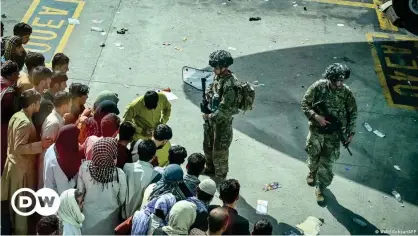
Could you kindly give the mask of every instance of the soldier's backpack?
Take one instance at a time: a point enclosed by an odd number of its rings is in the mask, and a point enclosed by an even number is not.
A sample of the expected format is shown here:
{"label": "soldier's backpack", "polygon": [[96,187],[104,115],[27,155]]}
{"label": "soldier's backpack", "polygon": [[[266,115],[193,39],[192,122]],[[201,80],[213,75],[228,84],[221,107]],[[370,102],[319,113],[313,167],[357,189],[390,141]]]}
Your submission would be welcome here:
{"label": "soldier's backpack", "polygon": [[254,101],[255,101],[255,91],[254,89],[249,82],[245,82],[237,81],[236,92],[236,104],[238,109],[245,112],[248,110],[252,110]]}

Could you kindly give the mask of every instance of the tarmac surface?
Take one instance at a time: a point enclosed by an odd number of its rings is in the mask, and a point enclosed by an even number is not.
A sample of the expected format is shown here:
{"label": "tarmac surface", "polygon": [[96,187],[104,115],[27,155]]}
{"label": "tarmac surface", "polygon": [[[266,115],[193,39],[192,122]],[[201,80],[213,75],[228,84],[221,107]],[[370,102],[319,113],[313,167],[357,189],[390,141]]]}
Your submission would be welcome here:
{"label": "tarmac surface", "polygon": [[[208,54],[219,49],[229,50],[236,59],[231,69],[243,81],[257,81],[265,86],[256,87],[255,110],[236,116],[234,122],[234,140],[231,146],[228,178],[238,179],[242,185],[237,210],[252,223],[265,217],[273,223],[275,234],[287,234],[309,216],[323,218],[325,223],[321,228],[320,234],[372,234],[383,232],[391,234],[418,234],[418,171],[418,113],[418,37],[390,25],[373,7],[378,1],[317,1],[260,0],[240,1],[198,0],[194,1],[110,0],[36,0],[2,1],[2,21],[5,25],[5,35],[12,34],[13,25],[24,19],[37,30],[27,46],[28,50],[43,50],[47,56],[61,50],[71,58],[69,76],[72,82],[86,83],[91,87],[89,101],[91,105],[97,93],[105,89],[117,92],[120,98],[119,109],[123,112],[128,103],[148,90],[170,88],[180,99],[172,101],[172,115],[168,124],[173,128],[174,136],[172,142],[186,147],[189,153],[201,152],[203,139],[201,114],[199,107],[201,92],[182,82],[182,66],[208,69]],[[308,127],[307,121],[300,108],[300,100],[307,88],[321,76],[327,66],[335,62],[346,63],[352,70],[352,77],[346,82],[354,92],[358,107],[357,132],[351,145],[352,157],[344,148],[334,168],[335,178],[326,194],[327,206],[322,208],[316,204],[314,190],[306,184],[307,166],[304,148]],[[255,210],[258,199],[268,200],[268,216],[258,215]],[[266,192],[262,190],[264,184],[276,181],[283,185],[279,189]],[[363,128],[364,121],[387,136],[381,138]],[[399,192],[404,202],[404,208],[391,194],[392,190]],[[367,223],[367,227],[361,227],[352,221],[355,217]],[[81,24],[69,26],[67,18],[77,18]],[[91,27],[102,27],[107,34],[91,31]],[[129,30],[124,34],[116,34],[121,27]],[[249,21],[249,17],[261,17],[261,21]],[[396,170],[393,165],[398,165],[401,170]],[[48,15],[45,11],[57,13]]]}

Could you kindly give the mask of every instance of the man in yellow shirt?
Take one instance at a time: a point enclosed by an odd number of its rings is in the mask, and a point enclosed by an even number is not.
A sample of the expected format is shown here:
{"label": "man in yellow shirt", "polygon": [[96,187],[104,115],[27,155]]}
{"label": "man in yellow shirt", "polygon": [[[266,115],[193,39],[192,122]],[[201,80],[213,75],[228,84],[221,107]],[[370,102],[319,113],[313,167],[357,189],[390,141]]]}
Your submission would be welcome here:
{"label": "man in yellow shirt", "polygon": [[[148,91],[143,95],[136,99],[128,105],[124,117],[124,121],[129,121],[133,123],[136,129],[134,140],[145,139],[151,139],[154,131],[156,127],[160,124],[166,124],[170,118],[171,112],[171,105],[167,98],[163,92]],[[168,141],[162,148],[157,151],[157,155],[159,164],[161,166],[168,164],[168,151],[171,145]]]}

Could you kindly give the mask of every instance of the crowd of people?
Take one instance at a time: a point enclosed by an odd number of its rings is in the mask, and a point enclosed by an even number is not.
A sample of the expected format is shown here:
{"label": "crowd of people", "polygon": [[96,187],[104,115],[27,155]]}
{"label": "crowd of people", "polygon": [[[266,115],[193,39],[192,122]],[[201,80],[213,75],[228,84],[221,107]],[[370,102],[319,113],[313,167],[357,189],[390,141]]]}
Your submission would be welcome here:
{"label": "crowd of people", "polygon": [[[239,180],[226,179],[227,168],[221,174],[224,179],[218,183],[211,179],[200,180],[199,176],[207,170],[207,157],[199,152],[188,155],[186,148],[180,145],[170,145],[174,133],[167,124],[171,114],[171,105],[164,93],[150,90],[129,104],[122,119],[119,118],[118,95],[110,91],[102,91],[97,96],[92,107],[87,107],[86,102],[89,95],[89,85],[73,82],[66,92],[70,59],[63,53],[56,53],[52,60],[52,68],[46,68],[44,55],[37,52],[26,52],[23,46],[31,39],[32,27],[24,23],[18,23],[13,30],[14,35],[2,37],[1,90],[1,168],[2,234],[77,235],[89,234],[102,235],[118,234],[145,235],[218,235],[222,234],[245,235],[272,235],[272,225],[266,220],[259,220],[251,230],[249,221],[237,213],[236,206],[240,192]],[[42,217],[38,215],[22,216],[11,210],[12,195],[21,188],[29,188],[35,191],[42,188],[50,188],[57,192],[61,201],[57,214]],[[211,205],[219,184],[219,198],[223,201],[223,206]],[[181,167],[187,161],[186,174]],[[17,207],[23,212],[29,210],[24,208]],[[215,170],[220,167],[215,162]],[[227,158],[228,154],[220,153]]]}

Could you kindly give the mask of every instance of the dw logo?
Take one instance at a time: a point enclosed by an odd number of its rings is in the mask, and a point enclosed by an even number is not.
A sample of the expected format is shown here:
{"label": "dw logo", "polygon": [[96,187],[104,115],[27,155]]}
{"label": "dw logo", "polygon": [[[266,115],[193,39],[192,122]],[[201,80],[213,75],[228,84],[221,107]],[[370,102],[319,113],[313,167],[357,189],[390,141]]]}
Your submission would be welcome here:
{"label": "dw logo", "polygon": [[[21,188],[14,193],[11,200],[12,209],[19,215],[23,216],[27,216],[31,215],[35,212],[43,216],[47,216],[55,214],[58,210],[60,205],[60,198],[58,194],[54,190],[47,188],[42,188],[36,192],[31,189],[27,188]],[[30,211],[20,211],[24,209],[28,210]],[[36,201],[33,204],[33,198]],[[21,193],[25,193],[23,197]],[[20,194],[22,196],[17,196]],[[17,201],[17,206],[15,205]]]}

